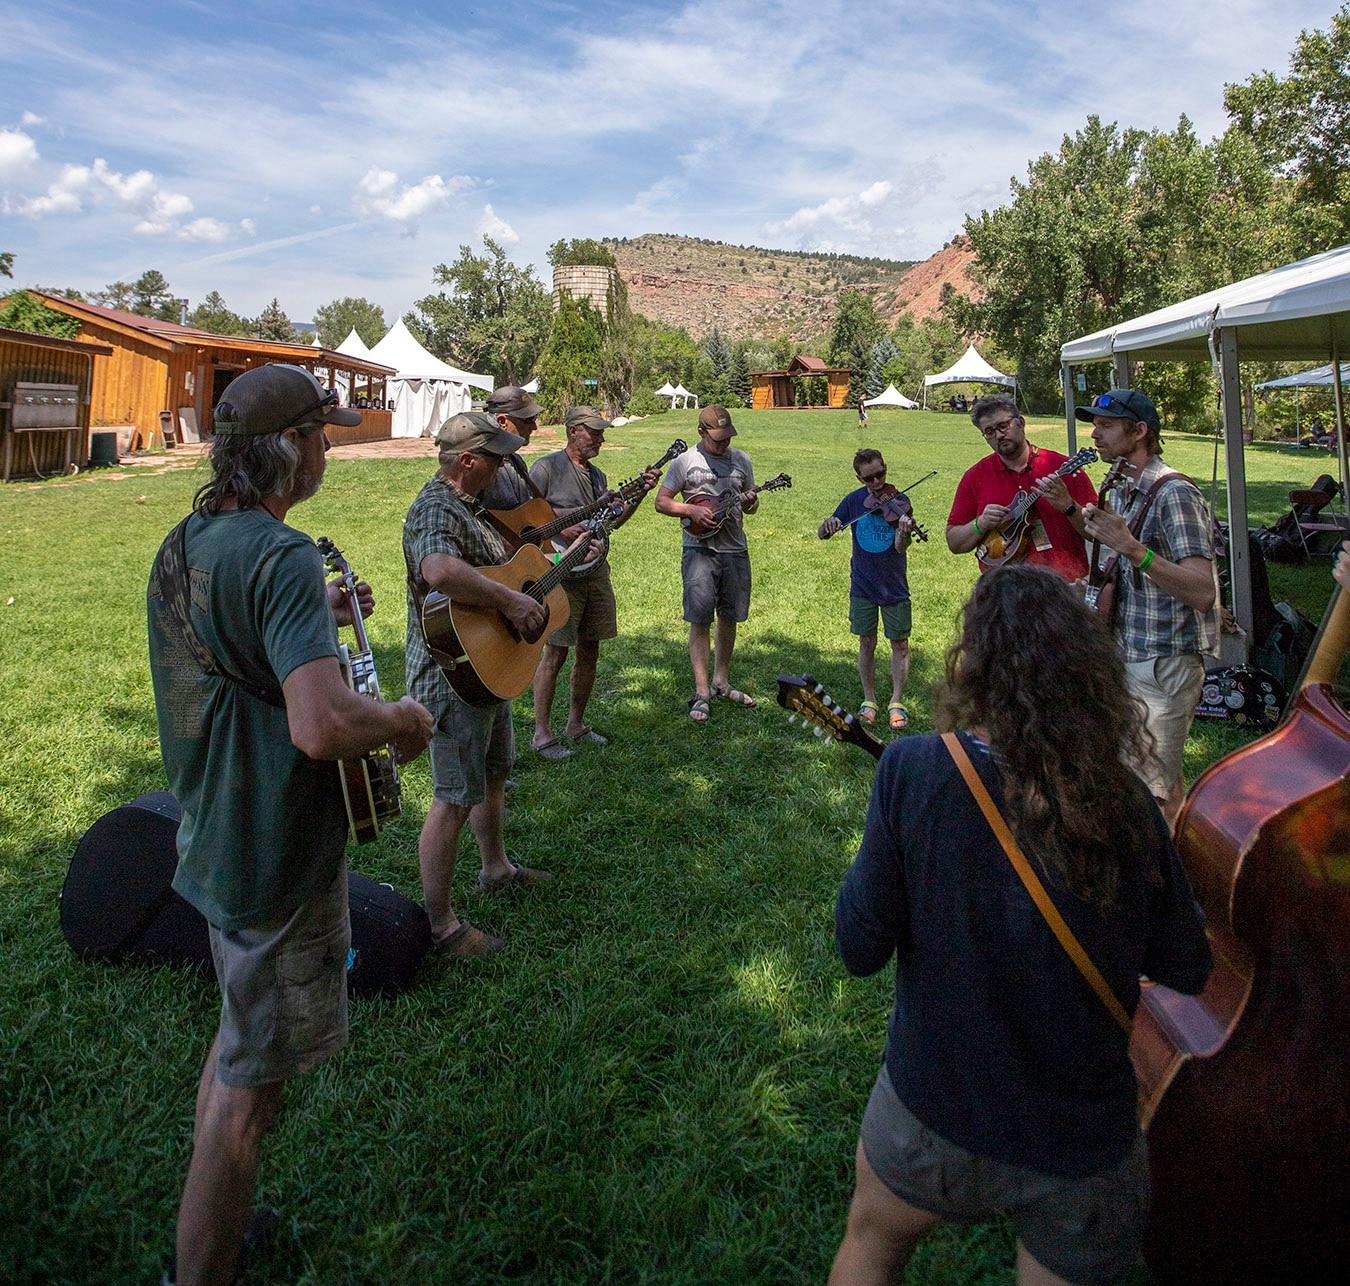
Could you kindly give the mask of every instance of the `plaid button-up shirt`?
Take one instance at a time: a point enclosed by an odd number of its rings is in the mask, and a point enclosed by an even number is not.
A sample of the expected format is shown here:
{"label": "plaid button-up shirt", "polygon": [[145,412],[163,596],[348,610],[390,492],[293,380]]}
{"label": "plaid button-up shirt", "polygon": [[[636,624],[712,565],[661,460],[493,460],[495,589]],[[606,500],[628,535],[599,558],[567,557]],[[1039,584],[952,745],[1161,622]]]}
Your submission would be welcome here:
{"label": "plaid button-up shirt", "polygon": [[479,517],[485,509],[477,499],[460,490],[439,471],[423,487],[409,509],[404,525],[403,548],[409,575],[407,643],[405,661],[408,693],[428,708],[436,709],[449,697],[450,687],[427,649],[420,622],[419,603],[411,582],[415,579],[417,591],[424,596],[430,588],[420,574],[421,562],[430,554],[447,554],[476,567],[497,565],[506,561],[506,549],[499,535]]}
{"label": "plaid button-up shirt", "polygon": [[[1217,585],[1214,606],[1203,613],[1177,600],[1154,581],[1122,560],[1118,605],[1117,628],[1122,657],[1127,663],[1174,655],[1211,653],[1217,646],[1219,629]],[[1155,495],[1138,538],[1157,555],[1174,563],[1193,556],[1214,560],[1212,520],[1202,496],[1189,478],[1166,482]],[[1175,473],[1156,455],[1143,467],[1137,480],[1125,482],[1108,494],[1108,506],[1132,524],[1150,487],[1159,477]]]}

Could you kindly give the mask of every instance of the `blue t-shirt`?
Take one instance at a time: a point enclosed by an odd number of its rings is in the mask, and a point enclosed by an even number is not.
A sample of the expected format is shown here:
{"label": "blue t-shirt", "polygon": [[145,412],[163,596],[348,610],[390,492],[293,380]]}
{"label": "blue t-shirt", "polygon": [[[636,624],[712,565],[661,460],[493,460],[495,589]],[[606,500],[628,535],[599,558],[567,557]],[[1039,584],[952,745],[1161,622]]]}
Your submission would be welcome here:
{"label": "blue t-shirt", "polygon": [[857,519],[851,528],[852,550],[850,569],[850,595],[881,606],[888,606],[909,600],[906,555],[894,548],[895,528],[876,512],[866,512],[864,503],[869,490],[864,486],[846,495],[835,510],[834,516],[847,525]]}

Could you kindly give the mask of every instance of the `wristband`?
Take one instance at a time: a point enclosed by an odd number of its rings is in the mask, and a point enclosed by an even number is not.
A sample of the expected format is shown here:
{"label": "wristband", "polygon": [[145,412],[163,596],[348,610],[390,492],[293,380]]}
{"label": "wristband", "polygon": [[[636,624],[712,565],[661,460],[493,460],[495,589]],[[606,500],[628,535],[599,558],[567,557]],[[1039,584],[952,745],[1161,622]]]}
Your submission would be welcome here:
{"label": "wristband", "polygon": [[1065,517],[1070,517],[1078,511],[1078,507],[1076,504],[1071,502],[1070,506],[1062,511]]}
{"label": "wristband", "polygon": [[1137,569],[1142,572],[1148,569],[1154,557],[1154,551],[1148,548],[1144,557],[1138,565],[1137,563]]}
{"label": "wristband", "polygon": [[971,522],[973,528],[977,535],[981,536],[985,534],[979,525],[977,519],[972,519]]}

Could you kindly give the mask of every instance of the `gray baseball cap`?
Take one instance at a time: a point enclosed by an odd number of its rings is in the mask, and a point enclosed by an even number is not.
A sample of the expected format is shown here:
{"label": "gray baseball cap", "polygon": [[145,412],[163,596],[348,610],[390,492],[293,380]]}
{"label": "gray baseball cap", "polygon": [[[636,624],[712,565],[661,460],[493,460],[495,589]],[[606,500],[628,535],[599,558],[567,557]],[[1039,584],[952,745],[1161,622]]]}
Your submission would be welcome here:
{"label": "gray baseball cap", "polygon": [[217,434],[252,435],[271,434],[312,422],[352,427],[362,424],[360,412],[341,408],[337,391],[326,389],[311,372],[302,367],[290,364],[270,363],[244,372],[228,385],[214,411],[214,427]]}

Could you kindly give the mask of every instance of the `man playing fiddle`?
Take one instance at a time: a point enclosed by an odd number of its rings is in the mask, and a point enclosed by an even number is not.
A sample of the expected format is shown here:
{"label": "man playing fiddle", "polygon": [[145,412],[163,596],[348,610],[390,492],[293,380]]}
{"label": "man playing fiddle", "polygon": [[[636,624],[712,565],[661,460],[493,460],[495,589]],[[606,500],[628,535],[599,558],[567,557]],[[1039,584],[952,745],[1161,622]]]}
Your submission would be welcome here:
{"label": "man playing fiddle", "polygon": [[[1005,522],[1020,491],[1035,491],[1039,497],[1031,513],[1028,553],[1017,561],[1046,566],[1071,581],[1087,576],[1088,565],[1083,536],[1083,506],[1097,500],[1091,482],[1082,471],[1062,479],[1051,475],[1067,461],[1060,453],[1027,443],[1023,418],[1009,394],[996,394],[978,398],[969,415],[994,452],[968,469],[959,482],[948,519],[946,538],[951,553],[972,553]],[[989,568],[980,562],[981,572]]]}
{"label": "man playing fiddle", "polygon": [[892,693],[888,707],[891,730],[902,731],[909,721],[902,699],[909,668],[909,638],[913,624],[905,558],[915,527],[907,498],[886,481],[887,468],[880,452],[864,448],[856,453],[852,466],[862,486],[846,495],[818,530],[819,539],[827,539],[848,525],[852,531],[849,620],[851,632],[859,638],[858,669],[864,696],[859,715],[868,724],[874,723],[879,709],[875,689],[875,656],[879,615],[891,648]]}

